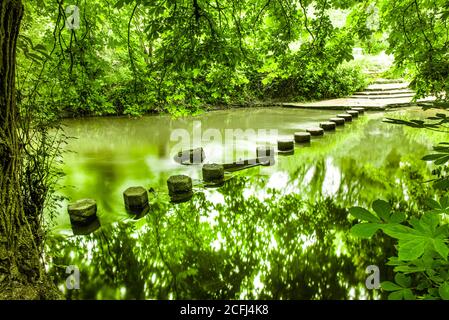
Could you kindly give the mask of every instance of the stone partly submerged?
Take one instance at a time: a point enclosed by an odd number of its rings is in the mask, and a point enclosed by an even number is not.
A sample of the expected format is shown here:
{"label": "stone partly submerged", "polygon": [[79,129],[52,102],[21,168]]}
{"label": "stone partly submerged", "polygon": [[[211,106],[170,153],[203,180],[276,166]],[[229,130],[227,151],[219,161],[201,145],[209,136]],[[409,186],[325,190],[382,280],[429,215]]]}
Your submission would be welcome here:
{"label": "stone partly submerged", "polygon": [[322,128],[318,127],[311,127],[313,128],[308,128],[307,127],[306,132],[310,133],[311,136],[320,136],[324,135],[324,130]]}
{"label": "stone partly submerged", "polygon": [[92,233],[100,227],[100,222],[97,216],[97,205],[95,200],[91,199],[82,199],[68,205],[68,211],[72,227],[73,233],[76,235],[84,235]]}
{"label": "stone partly submerged", "polygon": [[350,109],[353,111],[357,111],[359,114],[360,115],[364,114],[365,112],[365,108],[359,107],[355,107]]}
{"label": "stone partly submerged", "polygon": [[224,166],[220,164],[204,164],[202,168],[202,175],[204,183],[208,186],[216,187],[220,186],[224,184]]}
{"label": "stone partly submerged", "polygon": [[311,134],[308,132],[296,132],[294,135],[294,139],[296,143],[307,143],[311,141]]}
{"label": "stone partly submerged", "polygon": [[282,139],[277,141],[278,154],[283,155],[290,155],[294,154],[294,151],[295,141],[291,139]]}
{"label": "stone partly submerged", "polygon": [[148,192],[144,187],[138,186],[136,187],[131,187],[125,190],[123,193],[125,208],[128,213],[135,216],[137,218],[144,216],[149,210],[149,203]]}
{"label": "stone partly submerged", "polygon": [[340,117],[334,117],[329,119],[329,122],[333,122],[338,126],[343,126],[345,123],[345,119]]}
{"label": "stone partly submerged", "polygon": [[350,122],[352,122],[353,117],[351,116],[353,115],[347,114],[337,114],[338,119],[339,118],[343,118],[345,121],[345,123]]}
{"label": "stone partly submerged", "polygon": [[354,118],[358,118],[359,114],[359,112],[354,110],[347,110],[349,111],[345,111],[352,116]]}
{"label": "stone partly submerged", "polygon": [[242,170],[261,165],[267,165],[274,164],[274,157],[272,157],[269,162],[268,160],[267,162],[267,158],[262,158],[244,159],[236,161],[231,163],[227,163],[223,164],[224,170],[227,172],[232,172]]}
{"label": "stone partly submerged", "polygon": [[336,128],[336,123],[334,122],[321,122],[320,125],[321,128],[326,131],[334,131]]}
{"label": "stone partly submerged", "polygon": [[181,175],[176,175],[171,177],[167,180],[167,184],[170,198],[173,203],[180,203],[188,201],[192,198],[193,194],[193,184],[192,180],[189,176]]}
{"label": "stone partly submerged", "polygon": [[176,162],[185,165],[201,164],[206,159],[204,150],[201,146],[200,148],[185,150],[179,152],[175,155],[174,160]]}

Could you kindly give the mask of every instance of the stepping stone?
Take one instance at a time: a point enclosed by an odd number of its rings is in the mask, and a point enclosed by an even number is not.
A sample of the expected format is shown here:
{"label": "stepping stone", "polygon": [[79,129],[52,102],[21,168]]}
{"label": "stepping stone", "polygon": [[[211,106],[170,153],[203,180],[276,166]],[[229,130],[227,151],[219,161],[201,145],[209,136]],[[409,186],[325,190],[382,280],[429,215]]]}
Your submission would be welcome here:
{"label": "stepping stone", "polygon": [[357,111],[351,110],[349,110],[346,112],[354,118],[358,118],[359,114],[359,112]]}
{"label": "stepping stone", "polygon": [[204,161],[205,157],[205,155],[204,151],[202,147],[199,148],[181,151],[174,157],[174,159],[177,163],[184,164],[200,164]]}
{"label": "stepping stone", "polygon": [[348,114],[337,114],[338,119],[339,118],[341,118],[345,119],[345,122],[352,122],[352,115]]}
{"label": "stepping stone", "polygon": [[320,126],[323,130],[328,131],[332,131],[336,129],[336,123],[334,122],[322,122],[321,124],[320,122]]}
{"label": "stepping stone", "polygon": [[192,179],[188,176],[182,175],[175,175],[168,178],[167,183],[168,189],[170,195],[174,194],[191,192],[193,187]]}
{"label": "stepping stone", "polygon": [[97,205],[95,200],[91,199],[82,199],[68,205],[68,211],[72,225],[87,225],[91,223],[97,219]]}
{"label": "stepping stone", "polygon": [[95,200],[91,199],[82,199],[68,205],[68,211],[70,218],[72,229],[74,235],[86,235],[91,233],[101,227],[100,222],[97,216],[97,205]]}
{"label": "stepping stone", "polygon": [[354,111],[359,111],[357,112],[361,115],[364,114],[365,110],[365,108],[357,107],[353,108],[350,109]]}
{"label": "stepping stone", "polygon": [[137,215],[141,215],[145,211],[149,209],[149,205],[148,192],[144,187],[139,186],[137,187],[131,187],[127,189],[123,192],[125,207],[126,211],[131,214]]}
{"label": "stepping stone", "polygon": [[172,203],[180,203],[188,201],[192,198],[193,194],[193,185],[192,180],[189,176],[181,175],[176,175],[170,177],[167,181],[169,191],[169,195]]}
{"label": "stepping stone", "polygon": [[202,173],[203,179],[205,182],[214,183],[219,183],[223,181],[224,179],[224,169],[223,165],[217,164],[204,164],[202,168]]}
{"label": "stepping stone", "polygon": [[340,117],[335,117],[337,118],[331,118],[330,117],[329,122],[334,122],[337,126],[341,126],[345,124],[345,119]]}
{"label": "stepping stone", "polygon": [[283,152],[289,152],[293,150],[294,150],[294,145],[295,141],[290,139],[286,139],[284,140],[278,140],[277,143],[278,151]]}
{"label": "stepping stone", "polygon": [[311,134],[308,132],[296,132],[294,135],[295,142],[298,143],[310,142],[311,138]]}
{"label": "stepping stone", "polygon": [[310,133],[311,136],[320,136],[324,135],[324,129],[319,127],[315,127],[317,128],[310,128],[306,129],[306,132]]}

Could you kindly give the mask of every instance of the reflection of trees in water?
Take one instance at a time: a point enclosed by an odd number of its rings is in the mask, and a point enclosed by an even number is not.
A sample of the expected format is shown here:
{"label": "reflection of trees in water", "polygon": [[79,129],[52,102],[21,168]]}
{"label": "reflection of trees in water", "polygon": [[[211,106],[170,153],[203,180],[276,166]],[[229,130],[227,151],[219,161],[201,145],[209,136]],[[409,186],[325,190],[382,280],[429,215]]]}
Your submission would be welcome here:
{"label": "reflection of trees in water", "polygon": [[[278,170],[288,172],[287,186],[296,186],[293,193],[287,195],[288,188],[277,190],[267,188],[267,176],[257,175],[263,169],[255,168],[236,175],[222,187],[213,191],[198,192],[190,202],[172,206],[166,197],[159,198],[145,218],[133,223],[122,222],[106,225],[90,236],[51,240],[48,244],[49,256],[55,257],[51,271],[61,285],[66,279],[65,269],[55,266],[76,265],[81,269],[81,290],[67,293],[75,298],[154,298],[158,299],[179,298],[214,298],[332,299],[373,297],[374,292],[364,290],[367,266],[375,264],[381,268],[381,280],[391,279],[391,270],[385,267],[387,258],[394,255],[394,248],[390,240],[380,236],[368,241],[353,238],[347,233],[354,222],[348,217],[346,208],[356,204],[365,205],[380,197],[398,204],[398,209],[411,213],[417,205],[421,205],[429,187],[421,183],[428,174],[426,167],[410,150],[425,149],[408,140],[397,141],[398,130],[392,129],[370,144],[362,142],[370,128],[369,124],[361,136],[351,135],[348,139],[357,139],[357,143],[349,141],[350,148],[333,137],[336,145],[330,154],[328,145],[316,145],[312,151],[302,150],[288,159]],[[339,176],[339,183],[330,197],[323,195],[323,187],[326,183],[326,175],[331,169]],[[94,170],[104,174],[105,167]],[[250,187],[252,196],[244,195]],[[165,180],[161,178],[160,185],[165,184]],[[306,180],[307,172],[313,172]]]}
{"label": "reflection of trees in water", "polygon": [[[260,176],[249,178],[236,177],[218,191],[224,198],[224,202],[215,204],[207,200],[207,194],[199,193],[189,203],[173,206],[167,202],[159,201],[145,218],[135,223],[117,223],[107,226],[87,237],[77,237],[48,243],[51,254],[59,252],[59,257],[54,258],[55,265],[77,265],[81,271],[81,291],[72,293],[79,298],[155,298],[159,299],[176,298],[273,298],[308,299],[315,298],[338,299],[348,297],[350,288],[355,287],[354,297],[358,297],[363,291],[366,265],[375,264],[383,265],[387,255],[379,250],[379,243],[371,244],[345,236],[351,224],[347,219],[347,211],[328,198],[309,203],[304,201],[302,195],[295,194],[279,197],[278,191],[270,190],[267,199],[260,200],[253,196],[245,199],[243,192],[249,183],[259,185],[264,183]],[[52,268],[56,279],[65,279],[65,269]],[[202,221],[215,212],[217,214],[212,224]]]}

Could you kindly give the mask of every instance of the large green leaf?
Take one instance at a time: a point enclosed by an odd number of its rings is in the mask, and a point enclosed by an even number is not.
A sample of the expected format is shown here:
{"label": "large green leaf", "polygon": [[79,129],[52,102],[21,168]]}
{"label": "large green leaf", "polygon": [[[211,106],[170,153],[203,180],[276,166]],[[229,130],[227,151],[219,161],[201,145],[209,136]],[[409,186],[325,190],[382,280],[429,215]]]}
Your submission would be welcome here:
{"label": "large green leaf", "polygon": [[386,291],[394,291],[401,290],[402,288],[402,287],[392,282],[388,281],[385,281],[381,283],[381,285],[382,289]]}
{"label": "large green leaf", "polygon": [[440,287],[438,291],[440,296],[443,300],[449,300],[449,282],[444,282]]}
{"label": "large green leaf", "polygon": [[349,213],[353,216],[363,221],[374,222],[380,222],[380,219],[367,210],[361,207],[353,207],[349,209]]}
{"label": "large green leaf", "polygon": [[398,250],[398,255],[401,260],[410,261],[408,260],[413,260],[418,258],[423,254],[428,243],[425,239],[421,239],[417,238],[416,239],[412,239],[407,241],[405,240],[401,240],[399,241]]}
{"label": "large green leaf", "polygon": [[381,225],[376,223],[362,223],[356,225],[351,228],[351,233],[355,236],[363,238],[371,238],[375,233],[375,232],[381,228]]}
{"label": "large green leaf", "polygon": [[449,249],[447,245],[445,243],[443,239],[434,239],[432,243],[435,250],[435,251],[439,253],[442,258],[447,261],[448,259]]}
{"label": "large green leaf", "polygon": [[388,221],[390,216],[391,208],[391,207],[388,202],[378,199],[374,201],[372,205],[373,210],[377,213],[377,215],[383,219],[383,220]]}
{"label": "large green leaf", "polygon": [[405,288],[407,288],[411,286],[411,277],[405,275],[401,273],[397,273],[395,276],[395,282],[401,286]]}

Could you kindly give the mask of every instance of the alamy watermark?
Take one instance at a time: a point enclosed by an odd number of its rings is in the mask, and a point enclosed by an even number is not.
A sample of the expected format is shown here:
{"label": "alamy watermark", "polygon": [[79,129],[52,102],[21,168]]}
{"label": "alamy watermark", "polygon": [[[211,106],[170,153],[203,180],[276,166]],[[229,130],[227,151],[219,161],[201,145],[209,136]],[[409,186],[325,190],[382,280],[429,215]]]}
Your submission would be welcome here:
{"label": "alamy watermark", "polygon": [[73,265],[67,266],[66,273],[70,275],[66,278],[66,287],[68,290],[72,290],[76,289],[76,290],[80,289],[80,271],[78,267]]}
{"label": "alamy watermark", "polygon": [[72,30],[76,30],[80,28],[80,12],[79,8],[75,5],[71,5],[67,6],[65,11],[67,16],[65,25],[67,29]]}
{"label": "alamy watermark", "polygon": [[[194,121],[193,126],[191,131],[186,129],[180,128],[171,131],[170,140],[177,143],[171,147],[170,153],[173,157],[180,151],[199,147],[209,143],[216,145],[221,145],[226,152],[221,154],[222,159],[216,159],[218,155],[214,155],[216,160],[224,162],[234,155],[240,156],[235,163],[243,162],[249,159],[254,160],[252,154],[251,149],[246,147],[257,146],[267,146],[276,141],[279,135],[277,129],[255,129],[249,128],[245,129],[237,128],[229,128],[221,131],[216,128],[209,128],[203,131],[201,121]],[[253,151],[257,149],[255,147]]]}
{"label": "alamy watermark", "polygon": [[367,288],[367,289],[371,290],[380,288],[380,270],[378,266],[374,265],[369,265],[364,272],[370,275],[366,278],[365,284]]}

